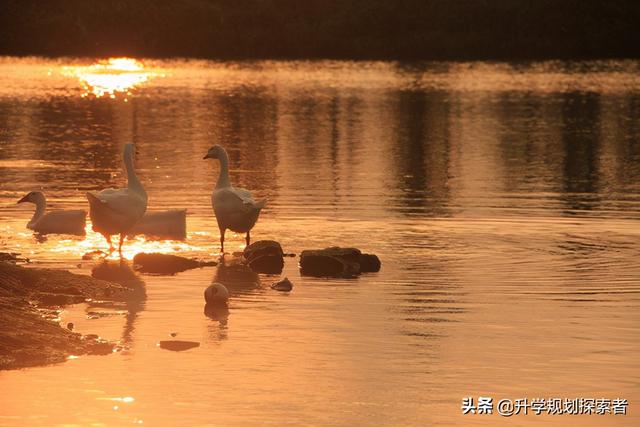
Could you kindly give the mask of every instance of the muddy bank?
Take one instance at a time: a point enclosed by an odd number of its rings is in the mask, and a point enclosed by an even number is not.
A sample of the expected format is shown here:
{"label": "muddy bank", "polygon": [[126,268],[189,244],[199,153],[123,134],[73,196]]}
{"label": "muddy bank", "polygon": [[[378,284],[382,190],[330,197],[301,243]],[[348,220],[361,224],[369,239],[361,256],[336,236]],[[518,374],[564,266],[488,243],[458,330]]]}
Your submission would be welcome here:
{"label": "muddy bank", "polygon": [[61,362],[71,355],[100,354],[108,354],[113,351],[114,345],[91,336],[83,336],[63,328],[58,322],[50,320],[46,317],[55,317],[55,309],[67,304],[83,302],[88,299],[124,301],[140,297],[136,291],[117,284],[60,270],[37,268],[27,268],[7,262],[0,262],[0,370],[21,368]]}

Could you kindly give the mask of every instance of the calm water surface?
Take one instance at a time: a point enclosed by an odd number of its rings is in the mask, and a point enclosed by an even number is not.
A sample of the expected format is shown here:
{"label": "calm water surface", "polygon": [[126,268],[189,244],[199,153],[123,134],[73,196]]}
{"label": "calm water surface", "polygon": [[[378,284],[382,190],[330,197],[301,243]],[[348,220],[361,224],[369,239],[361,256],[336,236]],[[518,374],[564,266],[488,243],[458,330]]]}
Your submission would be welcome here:
{"label": "calm water surface", "polygon": [[[253,190],[255,197],[269,199],[252,238],[279,240],[287,252],[337,245],[356,246],[381,256],[382,271],[346,280],[299,277],[296,259],[288,258],[284,273],[296,284],[290,295],[268,289],[277,277],[253,274],[228,259],[224,266],[189,271],[173,277],[141,276],[148,298],[139,304],[120,307],[70,306],[62,315],[81,331],[120,341],[125,350],[107,357],[80,357],[59,365],[0,373],[0,425],[92,424],[329,425],[529,425],[541,417],[461,416],[462,396],[505,398],[628,398],[628,416],[547,416],[543,421],[566,425],[640,425],[640,331],[640,83],[638,62],[498,64],[488,63],[400,63],[143,61],[145,69],[124,61],[113,70],[91,67],[93,60],[0,58],[0,251],[20,251],[37,265],[62,267],[90,275],[97,262],[80,260],[83,253],[106,246],[93,232],[84,239],[53,236],[39,242],[24,228],[33,209],[14,203],[28,191],[42,189],[56,208],[87,208],[84,192],[124,184],[120,155],[123,143],[137,143],[137,168],[149,194],[149,209],[188,208],[188,235],[186,242],[147,242],[140,238],[126,246],[127,259],[144,249],[211,258],[219,251],[218,232],[209,202],[219,165],[201,158],[213,143],[223,144],[230,152],[233,182]],[[231,289],[230,312],[205,316],[202,292],[215,279]],[[201,347],[182,353],[160,350],[155,344],[176,331],[180,339],[200,341]],[[242,236],[227,234],[228,250],[242,250]]]}

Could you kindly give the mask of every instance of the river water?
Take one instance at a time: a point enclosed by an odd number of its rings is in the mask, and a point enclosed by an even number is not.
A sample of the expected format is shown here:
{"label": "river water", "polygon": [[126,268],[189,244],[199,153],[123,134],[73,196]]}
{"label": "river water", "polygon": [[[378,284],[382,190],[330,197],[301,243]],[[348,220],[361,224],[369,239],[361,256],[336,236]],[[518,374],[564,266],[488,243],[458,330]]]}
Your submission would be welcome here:
{"label": "river water", "polygon": [[[381,257],[382,270],[352,279],[301,278],[295,258],[287,258],[284,273],[295,283],[287,295],[268,288],[279,276],[256,275],[236,265],[229,254],[223,266],[198,269],[171,276],[137,275],[148,295],[141,304],[119,307],[72,306],[61,314],[63,322],[74,321],[78,330],[121,342],[123,350],[111,355],[73,358],[62,364],[0,373],[0,425],[271,425],[528,425],[543,421],[560,425],[640,425],[640,389],[640,264],[640,63],[631,61],[522,63],[252,62],[0,58],[0,251],[18,251],[38,266],[65,268],[90,275],[99,261],[81,261],[82,253],[107,248],[104,239],[90,231],[86,238],[52,236],[37,240],[25,227],[34,209],[14,203],[28,191],[44,190],[53,209],[87,208],[85,191],[124,185],[120,149],[129,141],[137,145],[136,167],[149,195],[149,210],[187,208],[188,236],[185,242],[132,240],[125,245],[126,260],[141,251],[158,251],[210,259],[219,257],[218,231],[209,201],[219,165],[202,157],[213,143],[225,146],[230,156],[232,182],[268,201],[251,237],[280,240],[286,252],[331,246],[355,246]],[[628,399],[627,415],[462,415],[463,397],[503,399],[568,398]],[[221,281],[232,291],[228,315],[205,316],[202,292],[213,281]],[[180,339],[200,342],[200,348],[175,353],[156,346],[175,332]],[[225,247],[231,252],[243,250],[243,236],[228,233]]]}

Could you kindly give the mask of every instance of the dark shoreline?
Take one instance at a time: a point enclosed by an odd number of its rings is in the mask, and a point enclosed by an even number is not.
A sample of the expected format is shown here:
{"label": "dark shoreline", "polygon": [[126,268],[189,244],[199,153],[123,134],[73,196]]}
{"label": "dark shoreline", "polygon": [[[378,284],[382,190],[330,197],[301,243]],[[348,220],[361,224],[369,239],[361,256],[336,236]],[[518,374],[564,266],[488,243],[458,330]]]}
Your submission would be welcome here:
{"label": "dark shoreline", "polygon": [[362,57],[355,58],[343,57],[240,57],[233,56],[225,57],[212,57],[186,56],[140,55],[123,53],[119,54],[51,54],[26,53],[20,54],[0,52],[0,57],[25,59],[30,58],[38,58],[54,60],[62,58],[79,59],[114,58],[127,57],[152,60],[203,61],[226,62],[247,63],[268,61],[279,62],[293,62],[300,61],[304,62],[343,61],[358,63],[376,62],[399,63],[413,65],[428,63],[482,63],[510,64],[526,66],[531,64],[543,62],[577,62],[636,61],[640,60],[640,54],[636,56],[552,57],[521,57],[517,58],[481,57],[430,58]]}
{"label": "dark shoreline", "polygon": [[98,57],[128,56],[154,58],[187,58],[229,60],[286,60],[313,59],[372,61],[511,61],[640,59],[640,2],[629,0],[449,0],[400,0],[393,2],[382,0],[262,0],[238,0],[234,2],[219,0],[144,0],[87,2],[78,0],[52,0],[44,3],[34,0],[5,0],[0,3],[0,55],[57,57],[61,56]]}
{"label": "dark shoreline", "polygon": [[71,273],[65,270],[42,268],[27,268],[19,265],[0,252],[0,326],[0,371],[53,364],[62,362],[72,355],[104,355],[112,353],[115,347],[114,343],[105,341],[94,335],[83,335],[64,328],[58,322],[51,319],[64,305],[80,303],[87,300],[122,301],[140,298],[140,294],[119,284]]}

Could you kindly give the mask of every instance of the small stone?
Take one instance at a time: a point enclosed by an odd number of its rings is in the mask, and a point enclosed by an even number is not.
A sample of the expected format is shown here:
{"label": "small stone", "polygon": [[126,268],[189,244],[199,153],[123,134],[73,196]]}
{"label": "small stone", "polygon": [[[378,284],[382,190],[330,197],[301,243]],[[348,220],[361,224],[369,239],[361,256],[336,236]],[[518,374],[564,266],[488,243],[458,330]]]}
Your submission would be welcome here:
{"label": "small stone", "polygon": [[271,288],[278,291],[287,292],[291,291],[293,288],[293,284],[286,276],[283,280],[276,282],[271,285]]}
{"label": "small stone", "polygon": [[175,337],[179,334],[177,332],[173,332],[171,333],[170,334],[171,337]]}
{"label": "small stone", "polygon": [[160,348],[172,351],[183,351],[198,347],[199,347],[200,343],[198,342],[187,341],[173,340],[169,340],[165,341],[160,341],[159,344]]}

